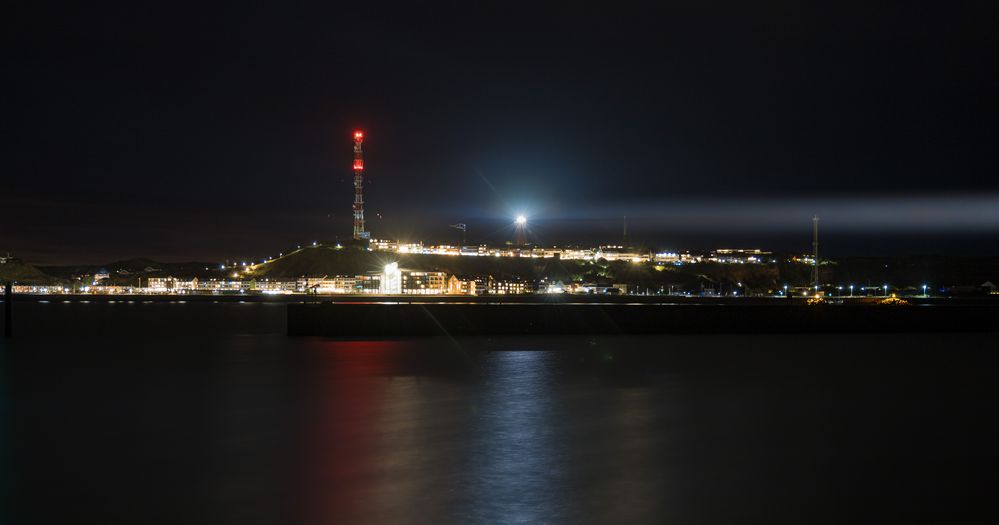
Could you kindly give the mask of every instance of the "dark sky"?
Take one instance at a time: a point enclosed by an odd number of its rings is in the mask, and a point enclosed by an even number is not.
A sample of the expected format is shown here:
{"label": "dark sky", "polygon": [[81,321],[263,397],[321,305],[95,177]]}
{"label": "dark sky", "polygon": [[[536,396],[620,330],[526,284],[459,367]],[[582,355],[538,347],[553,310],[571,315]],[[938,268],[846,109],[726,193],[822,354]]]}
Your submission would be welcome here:
{"label": "dark sky", "polygon": [[3,172],[0,247],[37,262],[98,262],[140,255],[169,260],[260,257],[298,243],[351,235],[351,130],[366,129],[367,215],[373,236],[438,241],[457,239],[448,223],[469,223],[470,241],[508,241],[514,214],[528,215],[533,239],[545,243],[621,241],[622,216],[628,215],[630,238],[667,249],[695,249],[737,244],[807,252],[812,214],[821,215],[827,254],[855,254],[932,252],[999,253],[997,11],[991,4],[868,2],[854,9],[837,2],[661,2],[657,8],[602,2],[589,9],[583,3],[432,7],[424,2],[403,12],[374,2],[370,12],[300,10],[232,3],[224,7],[58,5],[23,2],[4,16]]}

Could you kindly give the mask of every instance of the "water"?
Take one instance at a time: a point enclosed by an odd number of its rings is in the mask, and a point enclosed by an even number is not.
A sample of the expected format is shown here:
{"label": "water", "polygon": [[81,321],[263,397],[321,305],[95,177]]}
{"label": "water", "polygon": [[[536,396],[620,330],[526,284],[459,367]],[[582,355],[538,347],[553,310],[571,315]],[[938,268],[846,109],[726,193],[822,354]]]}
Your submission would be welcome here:
{"label": "water", "polygon": [[269,303],[63,304],[17,304],[18,339],[3,342],[0,382],[0,459],[3,494],[0,518],[3,523],[112,522],[135,523],[665,523],[904,521],[942,521],[996,515],[997,447],[995,334],[822,335],[501,338],[346,341],[284,337],[283,306]]}

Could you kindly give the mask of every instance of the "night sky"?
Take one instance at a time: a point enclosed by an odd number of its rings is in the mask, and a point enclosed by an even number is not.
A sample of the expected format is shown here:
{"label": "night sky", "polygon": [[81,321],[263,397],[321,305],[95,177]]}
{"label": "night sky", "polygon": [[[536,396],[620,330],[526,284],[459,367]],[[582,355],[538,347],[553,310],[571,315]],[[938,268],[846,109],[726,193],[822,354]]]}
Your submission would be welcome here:
{"label": "night sky", "polygon": [[812,214],[821,216],[826,254],[999,253],[997,12],[990,2],[976,8],[944,2],[867,3],[853,10],[841,3],[683,2],[648,10],[616,3],[484,7],[415,5],[405,12],[372,3],[372,12],[291,10],[232,3],[225,7],[52,5],[24,2],[4,15],[3,173],[0,248],[37,263],[98,262],[141,256],[169,260],[213,260],[270,255],[297,243],[348,238],[351,231],[351,131],[366,130],[366,215],[372,236],[454,242],[460,237],[450,223],[467,222],[471,241],[497,243],[512,239],[511,219],[520,212],[530,217],[530,239],[543,243],[620,243],[625,214],[631,240],[673,250],[734,246],[809,251]]}

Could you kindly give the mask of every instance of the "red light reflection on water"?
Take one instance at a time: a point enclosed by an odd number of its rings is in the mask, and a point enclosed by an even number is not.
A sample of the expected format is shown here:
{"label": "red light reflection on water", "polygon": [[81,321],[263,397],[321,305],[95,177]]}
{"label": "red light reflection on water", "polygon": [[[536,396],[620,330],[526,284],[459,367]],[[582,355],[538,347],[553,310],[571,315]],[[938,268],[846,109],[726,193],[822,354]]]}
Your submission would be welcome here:
{"label": "red light reflection on water", "polygon": [[377,512],[378,495],[373,493],[372,476],[377,476],[382,461],[380,423],[387,389],[391,388],[391,377],[396,370],[406,344],[396,341],[320,341],[312,353],[315,369],[304,419],[302,459],[304,489],[308,495],[303,510],[306,514],[306,522],[362,522]]}

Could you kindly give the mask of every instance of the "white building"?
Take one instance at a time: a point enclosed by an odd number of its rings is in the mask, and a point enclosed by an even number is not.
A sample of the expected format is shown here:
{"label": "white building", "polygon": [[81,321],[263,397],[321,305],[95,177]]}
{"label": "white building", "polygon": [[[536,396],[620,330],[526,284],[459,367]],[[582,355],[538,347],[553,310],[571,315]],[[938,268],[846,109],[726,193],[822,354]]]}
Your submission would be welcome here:
{"label": "white building", "polygon": [[398,263],[394,262],[385,266],[381,281],[381,293],[389,295],[402,293],[402,273],[398,266]]}

